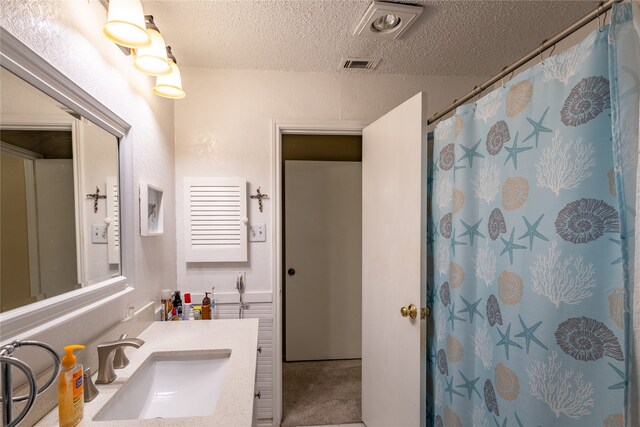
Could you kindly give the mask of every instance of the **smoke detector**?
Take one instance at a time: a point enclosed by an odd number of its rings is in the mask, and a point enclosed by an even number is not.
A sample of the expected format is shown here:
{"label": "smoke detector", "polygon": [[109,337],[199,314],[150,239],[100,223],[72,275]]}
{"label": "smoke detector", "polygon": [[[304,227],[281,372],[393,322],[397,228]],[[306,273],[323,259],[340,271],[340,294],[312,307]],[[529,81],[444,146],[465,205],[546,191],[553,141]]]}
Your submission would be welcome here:
{"label": "smoke detector", "polygon": [[422,12],[423,8],[419,6],[379,1],[374,0],[369,7],[360,21],[353,35],[386,39],[398,39]]}
{"label": "smoke detector", "polygon": [[342,58],[342,59],[338,68],[341,69],[371,70],[373,70],[378,64],[379,60],[376,60],[364,58],[358,58],[353,57],[349,58]]}

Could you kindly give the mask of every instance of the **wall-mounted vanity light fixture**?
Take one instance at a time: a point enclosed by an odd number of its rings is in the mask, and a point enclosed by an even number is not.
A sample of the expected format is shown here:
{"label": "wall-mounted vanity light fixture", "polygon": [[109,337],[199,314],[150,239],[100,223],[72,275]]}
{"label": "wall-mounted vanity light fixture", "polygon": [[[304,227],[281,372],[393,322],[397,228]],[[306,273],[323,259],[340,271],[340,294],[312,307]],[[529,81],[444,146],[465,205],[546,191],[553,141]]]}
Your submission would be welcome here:
{"label": "wall-mounted vanity light fixture", "polygon": [[171,67],[171,73],[165,76],[158,76],[156,80],[156,84],[153,89],[154,93],[165,98],[176,99],[184,98],[186,94],[182,87],[181,77],[175,56],[171,53],[171,46],[166,46],[166,54],[169,60]]}
{"label": "wall-mounted vanity light fixture", "polygon": [[136,49],[134,55],[134,66],[140,71],[148,75],[155,76],[168,75],[173,71],[167,57],[166,46],[163,38],[151,15],[145,15],[145,20],[146,30],[152,41],[150,46]]}
{"label": "wall-mounted vanity light fixture", "polygon": [[139,48],[151,45],[152,41],[151,37],[147,32],[145,26],[145,19],[142,6],[139,0],[110,0],[108,4],[108,15],[107,22],[103,27],[103,32],[105,36],[117,44],[130,48]]}
{"label": "wall-mounted vanity light fixture", "polygon": [[103,28],[103,32],[107,38],[119,45],[125,54],[133,56],[135,69],[145,74],[157,77],[153,92],[162,97],[173,99],[180,99],[187,96],[182,86],[180,72],[170,47],[166,46],[164,39],[155,23],[152,15],[144,15],[143,9],[140,0],[99,0],[108,9],[108,19]]}

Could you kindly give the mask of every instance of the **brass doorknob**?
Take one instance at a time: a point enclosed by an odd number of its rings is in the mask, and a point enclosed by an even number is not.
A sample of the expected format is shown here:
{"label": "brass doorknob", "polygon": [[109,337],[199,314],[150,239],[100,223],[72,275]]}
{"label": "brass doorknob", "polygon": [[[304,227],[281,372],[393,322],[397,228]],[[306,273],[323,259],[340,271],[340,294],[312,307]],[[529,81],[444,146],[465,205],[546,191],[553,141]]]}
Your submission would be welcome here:
{"label": "brass doorknob", "polygon": [[407,307],[402,307],[400,311],[401,311],[402,318],[403,317],[409,317],[414,320],[417,316],[417,308],[412,304],[411,304]]}
{"label": "brass doorknob", "polygon": [[426,319],[429,315],[430,317],[431,311],[430,307],[424,307],[422,308],[421,309],[421,319]]}

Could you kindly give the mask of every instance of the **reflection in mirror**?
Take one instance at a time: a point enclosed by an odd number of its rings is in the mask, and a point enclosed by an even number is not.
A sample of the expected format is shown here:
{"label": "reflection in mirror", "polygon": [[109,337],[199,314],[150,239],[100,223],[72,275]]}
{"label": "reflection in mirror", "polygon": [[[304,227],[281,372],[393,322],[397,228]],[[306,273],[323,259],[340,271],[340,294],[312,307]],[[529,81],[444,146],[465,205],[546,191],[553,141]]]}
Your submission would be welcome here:
{"label": "reflection in mirror", "polygon": [[1,147],[0,216],[0,313],[120,275],[118,163],[118,139],[56,101],[5,69],[0,67],[0,143]]}

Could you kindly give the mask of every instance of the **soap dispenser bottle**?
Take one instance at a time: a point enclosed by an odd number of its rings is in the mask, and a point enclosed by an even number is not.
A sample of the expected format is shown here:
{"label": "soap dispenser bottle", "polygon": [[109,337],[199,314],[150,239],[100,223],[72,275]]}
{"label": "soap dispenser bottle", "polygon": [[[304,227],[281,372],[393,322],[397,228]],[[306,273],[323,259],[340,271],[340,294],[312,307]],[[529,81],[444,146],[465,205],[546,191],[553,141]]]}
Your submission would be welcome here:
{"label": "soap dispenser bottle", "polygon": [[211,300],[209,297],[210,292],[205,292],[205,296],[203,299],[201,308],[202,312],[202,320],[210,320],[211,318]]}
{"label": "soap dispenser bottle", "polygon": [[77,349],[83,349],[84,345],[70,345],[63,348],[66,354],[62,358],[62,365],[58,380],[59,400],[58,411],[59,409],[59,425],[62,427],[72,427],[77,425],[83,417],[84,407],[83,366],[76,363],[76,357],[72,352]]}

